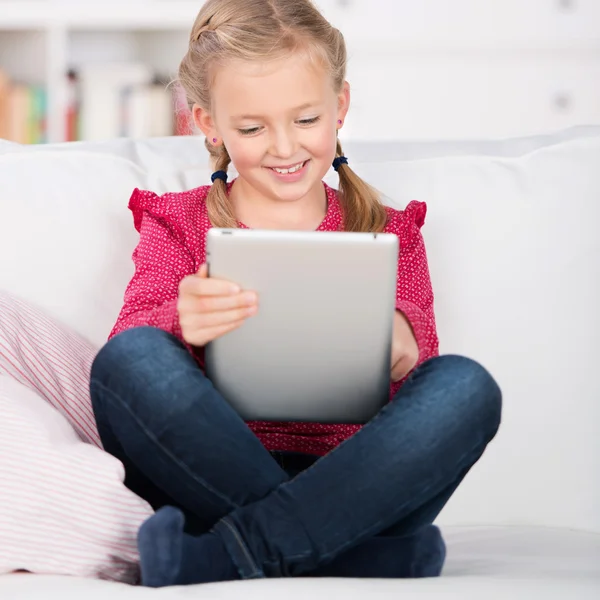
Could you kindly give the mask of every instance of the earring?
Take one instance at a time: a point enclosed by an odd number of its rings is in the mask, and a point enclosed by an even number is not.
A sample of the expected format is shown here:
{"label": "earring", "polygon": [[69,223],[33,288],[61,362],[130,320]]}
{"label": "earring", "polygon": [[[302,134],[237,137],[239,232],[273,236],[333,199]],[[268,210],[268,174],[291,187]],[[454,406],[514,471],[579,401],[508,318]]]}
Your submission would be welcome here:
{"label": "earring", "polygon": [[216,138],[212,138],[212,143],[215,144],[217,143],[218,139]]}
{"label": "earring", "polygon": [[342,122],[341,118],[340,120],[339,118],[337,122],[339,126],[341,126],[343,122]]}

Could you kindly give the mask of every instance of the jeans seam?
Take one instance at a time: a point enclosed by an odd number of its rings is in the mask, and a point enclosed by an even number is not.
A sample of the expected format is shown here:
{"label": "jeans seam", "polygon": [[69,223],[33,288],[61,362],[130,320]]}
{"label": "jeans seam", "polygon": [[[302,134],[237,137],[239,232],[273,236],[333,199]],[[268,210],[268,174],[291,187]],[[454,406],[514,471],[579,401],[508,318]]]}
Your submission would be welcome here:
{"label": "jeans seam", "polygon": [[98,381],[91,380],[89,385],[99,387],[110,397],[118,402],[123,409],[130,415],[133,420],[154,445],[160,449],[168,458],[186,474],[191,477],[194,481],[202,486],[211,493],[215,494],[220,500],[226,502],[228,506],[234,509],[241,507],[233,502],[218,491],[208,484],[202,479],[196,476],[184,463],[161,444],[147,427],[139,420],[137,416],[126,403],[121,400],[120,396],[116,394],[111,390]]}
{"label": "jeans seam", "polygon": [[250,565],[252,570],[251,576],[261,572],[258,567],[255,561],[251,555],[249,550],[247,546],[241,537],[238,531],[228,519],[224,518],[221,523],[228,528],[238,545],[241,549],[244,554],[246,559]]}
{"label": "jeans seam", "polygon": [[[347,542],[341,546],[321,556],[321,559],[326,561],[333,557],[337,556],[348,548],[355,544],[358,538],[364,535],[365,531],[364,532],[359,533],[351,540]],[[366,530],[366,531],[373,530],[381,529],[381,524],[384,519],[379,519],[376,523]],[[464,454],[459,462],[463,462],[465,457],[471,454],[475,449],[475,447]],[[431,485],[424,489],[428,490],[431,489]],[[421,491],[418,495],[422,495],[425,492]],[[302,558],[301,554],[298,558]],[[482,444],[478,444],[477,447],[478,447]],[[485,451],[485,444],[484,449]]]}

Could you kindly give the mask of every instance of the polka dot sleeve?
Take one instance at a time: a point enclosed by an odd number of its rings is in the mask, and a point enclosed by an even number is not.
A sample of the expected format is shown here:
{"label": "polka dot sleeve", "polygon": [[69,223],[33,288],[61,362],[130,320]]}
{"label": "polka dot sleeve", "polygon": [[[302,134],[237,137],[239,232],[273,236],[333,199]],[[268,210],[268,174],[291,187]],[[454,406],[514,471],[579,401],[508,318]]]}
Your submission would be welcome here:
{"label": "polka dot sleeve", "polygon": [[424,241],[420,230],[424,223],[427,209],[425,203],[412,201],[403,212],[394,211],[390,218],[386,231],[397,234],[399,241],[399,252],[396,303],[396,308],[406,316],[413,329],[419,349],[419,364],[439,354],[439,346],[434,313],[434,300]]}
{"label": "polka dot sleeve", "polygon": [[177,195],[166,194],[160,197],[152,192],[135,189],[129,201],[129,207],[133,214],[135,227],[141,236],[132,256],[135,267],[135,272],[125,291],[124,304],[110,336],[111,337],[127,329],[138,326],[154,326],[173,334],[182,340],[177,308],[178,285],[182,278],[194,272],[194,259],[184,245],[183,234],[175,224],[175,220],[169,218],[173,203],[177,201]]}

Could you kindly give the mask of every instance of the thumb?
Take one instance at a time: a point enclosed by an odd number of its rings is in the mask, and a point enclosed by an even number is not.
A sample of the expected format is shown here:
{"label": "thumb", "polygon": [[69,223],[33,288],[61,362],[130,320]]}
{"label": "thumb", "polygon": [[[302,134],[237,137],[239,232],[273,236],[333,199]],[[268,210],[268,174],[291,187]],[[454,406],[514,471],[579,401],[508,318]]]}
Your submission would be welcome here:
{"label": "thumb", "polygon": [[414,365],[411,364],[410,356],[402,355],[393,363],[391,370],[391,377],[392,381],[396,382],[400,380],[406,376],[412,369]]}
{"label": "thumb", "polygon": [[200,267],[196,275],[202,278],[207,278],[208,276],[208,265],[204,262]]}

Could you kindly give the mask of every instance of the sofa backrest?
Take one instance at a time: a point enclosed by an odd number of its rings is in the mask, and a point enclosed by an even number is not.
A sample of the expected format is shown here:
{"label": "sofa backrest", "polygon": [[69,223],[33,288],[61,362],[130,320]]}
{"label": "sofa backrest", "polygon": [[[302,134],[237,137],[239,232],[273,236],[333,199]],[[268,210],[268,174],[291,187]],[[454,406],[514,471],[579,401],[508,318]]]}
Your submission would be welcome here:
{"label": "sofa backrest", "polygon": [[[504,418],[499,435],[439,518],[442,524],[520,524],[561,526],[600,531],[600,379],[594,370],[600,365],[600,316],[600,128],[582,128],[544,137],[481,143],[347,143],[344,148],[352,167],[385,194],[391,205],[401,208],[412,199],[427,201],[429,212],[423,231],[428,249],[442,352],[461,353],[478,359],[496,376],[504,392]],[[128,140],[29,147],[0,142],[0,287],[34,302],[99,346],[105,339],[119,312],[124,289],[133,272],[131,254],[138,239],[126,204],[134,187],[161,192],[189,189],[209,182],[208,158],[201,139],[180,137],[137,141]],[[336,186],[336,174],[332,171],[326,181]]]}

